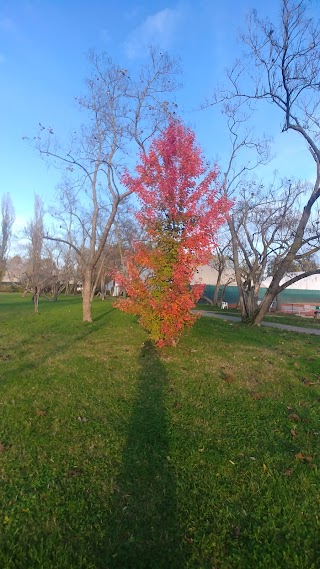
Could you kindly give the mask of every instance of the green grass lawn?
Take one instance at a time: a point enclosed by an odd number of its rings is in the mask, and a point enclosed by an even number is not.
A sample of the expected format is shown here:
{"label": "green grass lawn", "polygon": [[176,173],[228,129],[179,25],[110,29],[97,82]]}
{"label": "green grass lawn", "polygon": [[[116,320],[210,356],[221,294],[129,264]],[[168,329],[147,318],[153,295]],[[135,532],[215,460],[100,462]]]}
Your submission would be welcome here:
{"label": "green grass lawn", "polygon": [[61,298],[54,304],[40,299],[40,315],[34,315],[32,302],[15,294],[0,294],[0,569],[181,569],[185,568],[204,569],[318,569],[320,556],[320,504],[319,481],[320,447],[320,338],[264,328],[258,329],[203,317],[182,338],[177,347],[156,350],[134,318],[113,309],[110,301],[94,301],[94,323],[81,323],[81,298]]}

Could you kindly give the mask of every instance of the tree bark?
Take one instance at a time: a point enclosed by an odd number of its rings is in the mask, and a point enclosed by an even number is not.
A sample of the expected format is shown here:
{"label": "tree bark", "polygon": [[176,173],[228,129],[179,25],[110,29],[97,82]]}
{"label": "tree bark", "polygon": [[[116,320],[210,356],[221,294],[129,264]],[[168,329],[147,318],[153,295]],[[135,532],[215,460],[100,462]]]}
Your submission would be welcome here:
{"label": "tree bark", "polygon": [[92,303],[91,299],[92,279],[92,270],[89,268],[87,268],[84,274],[82,295],[83,299],[83,322],[92,322]]}
{"label": "tree bark", "polygon": [[222,272],[224,271],[218,270],[218,276],[215,288],[213,299],[213,304],[216,305],[218,304],[219,295],[219,291],[222,278]]}

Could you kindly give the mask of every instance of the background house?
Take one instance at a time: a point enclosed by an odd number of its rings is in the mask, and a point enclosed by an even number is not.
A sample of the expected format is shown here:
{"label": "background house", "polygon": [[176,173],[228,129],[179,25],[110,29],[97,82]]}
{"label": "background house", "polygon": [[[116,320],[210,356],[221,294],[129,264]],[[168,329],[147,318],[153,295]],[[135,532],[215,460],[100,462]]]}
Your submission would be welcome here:
{"label": "background house", "polygon": [[[278,295],[275,308],[282,312],[292,313],[313,316],[317,306],[320,306],[320,275],[312,275],[297,282],[287,288]],[[199,267],[193,282],[200,280],[206,284],[204,295],[213,300],[213,298],[218,276],[218,271],[210,266]],[[235,308],[237,306],[239,297],[233,270],[228,268],[223,275],[220,288],[227,282],[230,282],[226,287],[223,300],[229,303],[229,307]],[[267,277],[263,282],[260,291],[259,298],[262,299],[271,281],[271,277]],[[289,274],[279,283],[282,284],[293,277],[300,274],[296,272],[292,274]]]}

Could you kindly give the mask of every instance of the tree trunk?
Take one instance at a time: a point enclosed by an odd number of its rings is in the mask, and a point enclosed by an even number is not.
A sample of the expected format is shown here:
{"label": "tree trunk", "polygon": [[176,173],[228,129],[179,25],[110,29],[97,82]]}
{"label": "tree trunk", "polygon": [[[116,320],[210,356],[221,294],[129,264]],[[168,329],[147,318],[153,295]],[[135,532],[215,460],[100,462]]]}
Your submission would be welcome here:
{"label": "tree trunk", "polygon": [[257,308],[253,314],[251,320],[251,324],[256,325],[260,325],[268,311],[273,301],[276,297],[279,292],[279,288],[280,282],[284,276],[291,265],[296,252],[290,251],[279,268],[274,276],[266,293],[261,303]]}
{"label": "tree trunk", "polygon": [[37,290],[37,286],[35,289],[35,291],[33,297],[34,306],[34,310],[37,315],[39,311],[39,298],[40,294]]}
{"label": "tree trunk", "polygon": [[219,291],[222,277],[222,271],[218,270],[218,276],[215,288],[213,299],[213,304],[216,305],[218,304]]}
{"label": "tree trunk", "polygon": [[228,224],[231,236],[232,247],[234,268],[236,281],[239,295],[239,306],[240,308],[242,321],[247,322],[251,315],[249,310],[247,293],[244,288],[244,284],[242,281],[240,268],[238,248],[238,244],[237,233],[234,225],[232,216],[228,219]]}
{"label": "tree trunk", "polygon": [[103,271],[101,276],[100,285],[101,296],[101,300],[104,300],[106,296],[106,284],[105,271]]}
{"label": "tree trunk", "polygon": [[228,285],[228,283],[227,283],[225,284],[224,284],[222,289],[221,291],[221,295],[219,301],[221,303],[223,302],[225,295]]}
{"label": "tree trunk", "polygon": [[87,268],[84,274],[82,295],[83,299],[83,322],[92,322],[92,303],[91,299],[92,279],[92,270],[89,268]]}

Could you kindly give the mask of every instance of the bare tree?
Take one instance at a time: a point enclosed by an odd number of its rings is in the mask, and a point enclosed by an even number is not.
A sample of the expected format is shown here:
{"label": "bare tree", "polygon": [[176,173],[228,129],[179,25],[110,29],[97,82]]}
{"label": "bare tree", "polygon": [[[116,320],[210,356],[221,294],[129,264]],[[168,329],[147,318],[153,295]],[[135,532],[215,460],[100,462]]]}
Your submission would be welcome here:
{"label": "bare tree", "polygon": [[288,280],[280,286],[280,282],[294,261],[298,259],[307,240],[314,252],[319,249],[319,233],[305,237],[306,230],[314,207],[320,195],[320,149],[319,145],[320,125],[320,32],[319,23],[307,15],[307,3],[302,0],[282,0],[280,19],[277,26],[268,19],[260,20],[255,10],[249,18],[247,34],[242,38],[247,49],[245,55],[228,73],[230,87],[221,92],[221,98],[225,103],[236,100],[238,105],[250,105],[254,102],[267,101],[281,111],[283,116],[283,132],[292,131],[304,139],[315,164],[315,179],[297,223],[286,253],[280,258],[270,285],[260,305],[251,318],[253,324],[260,324],[274,299],[284,288],[311,274],[320,273],[320,270],[307,271]]}
{"label": "bare tree", "polygon": [[[35,194],[34,207],[34,217],[28,224],[25,230],[25,236],[29,242],[27,246],[27,258],[21,280],[22,287],[26,293],[31,292],[35,311],[38,314],[39,306],[39,297],[45,295],[48,299],[56,300],[59,293],[64,289],[64,270],[59,269],[58,263],[59,251],[56,251],[54,247],[48,247],[44,242],[44,207],[41,198]],[[47,295],[51,293],[51,298]]]}
{"label": "bare tree", "polygon": [[[259,291],[263,280],[271,263],[275,265],[286,255],[291,245],[292,239],[301,210],[301,203],[300,199],[305,193],[306,185],[300,182],[293,182],[286,180],[279,181],[275,180],[268,186],[252,182],[241,190],[238,200],[234,207],[232,215],[235,231],[237,238],[240,266],[244,303],[243,318],[250,320],[258,306]],[[307,246],[301,257],[307,258],[309,251]],[[272,263],[275,258],[277,263]]]}
{"label": "bare tree", "polygon": [[228,239],[224,239],[216,249],[215,254],[210,264],[217,272],[217,279],[216,283],[213,297],[212,302],[213,305],[217,305],[222,302],[228,285],[234,280],[233,276],[227,275],[226,270],[230,265],[230,244],[231,246],[230,238],[226,238]]}
{"label": "bare tree", "polygon": [[138,150],[144,152],[147,145],[168,119],[168,115],[175,112],[168,99],[177,86],[176,80],[179,69],[176,63],[166,54],[151,48],[147,63],[141,67],[137,77],[133,77],[127,69],[121,67],[104,55],[89,54],[92,68],[92,75],[87,81],[87,95],[78,99],[80,109],[86,112],[89,120],[78,136],[74,135],[70,149],[63,151],[54,141],[52,128],[47,129],[40,124],[40,153],[65,165],[68,178],[60,192],[60,207],[55,216],[59,221],[59,230],[46,235],[46,238],[64,243],[71,247],[76,253],[82,273],[83,293],[83,321],[92,321],[91,303],[96,284],[96,276],[102,266],[107,244],[119,207],[132,194],[133,189],[122,189],[121,178],[132,164],[130,156]]}
{"label": "bare tree", "polygon": [[[235,202],[244,191],[256,192],[256,183],[252,177],[257,167],[270,162],[269,141],[267,137],[257,138],[248,124],[250,113],[243,112],[238,102],[224,102],[222,111],[226,118],[230,144],[230,149],[221,186],[221,190],[225,197]],[[243,270],[246,259],[244,255],[239,229],[241,224],[239,220],[239,210],[236,206],[231,209],[230,214],[227,218],[227,223],[230,234],[230,258],[233,264],[239,296],[239,304],[243,321],[247,320],[252,313],[253,299],[253,291],[250,278],[246,278]],[[256,264],[252,268],[256,274],[259,268]],[[214,104],[219,102],[218,94],[215,95]]]}
{"label": "bare tree", "polygon": [[9,193],[7,193],[2,196],[1,205],[1,224],[0,247],[0,284],[6,269],[6,263],[10,245],[10,241],[12,230],[12,226],[14,222],[15,218],[15,212],[12,203],[11,198]]}

